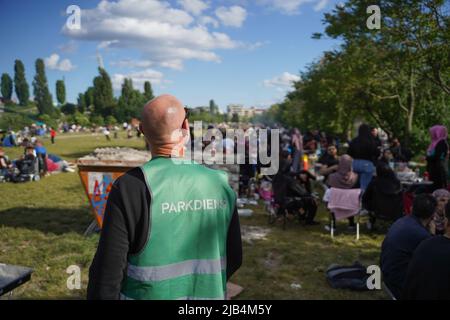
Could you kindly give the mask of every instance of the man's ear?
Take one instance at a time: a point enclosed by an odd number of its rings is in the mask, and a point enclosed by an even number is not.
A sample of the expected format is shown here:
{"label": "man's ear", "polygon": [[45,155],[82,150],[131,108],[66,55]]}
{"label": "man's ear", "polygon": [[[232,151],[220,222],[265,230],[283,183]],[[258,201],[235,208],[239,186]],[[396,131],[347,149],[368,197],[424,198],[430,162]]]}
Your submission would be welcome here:
{"label": "man's ear", "polygon": [[185,130],[189,131],[189,123],[188,119],[185,119],[185,120],[182,125],[182,129]]}

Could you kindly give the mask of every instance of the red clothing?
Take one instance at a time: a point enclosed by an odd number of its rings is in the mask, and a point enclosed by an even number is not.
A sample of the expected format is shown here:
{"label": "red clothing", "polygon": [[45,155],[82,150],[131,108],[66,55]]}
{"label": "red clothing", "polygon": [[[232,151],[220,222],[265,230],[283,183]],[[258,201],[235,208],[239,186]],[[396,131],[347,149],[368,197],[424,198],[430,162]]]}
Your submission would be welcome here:
{"label": "red clothing", "polygon": [[50,135],[51,137],[55,137],[56,135],[56,131],[52,129],[51,131],[50,129]]}

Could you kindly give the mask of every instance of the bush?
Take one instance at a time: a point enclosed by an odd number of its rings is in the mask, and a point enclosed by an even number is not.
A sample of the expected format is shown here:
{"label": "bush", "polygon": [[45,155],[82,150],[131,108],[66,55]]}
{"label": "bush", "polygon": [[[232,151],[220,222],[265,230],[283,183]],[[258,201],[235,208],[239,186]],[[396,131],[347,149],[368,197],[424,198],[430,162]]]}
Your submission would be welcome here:
{"label": "bush", "polygon": [[104,122],[107,125],[116,125],[117,123],[116,117],[115,119],[113,115],[112,117],[111,115],[107,117],[106,118]]}
{"label": "bush", "polygon": [[60,111],[67,115],[74,115],[78,108],[77,105],[71,103],[67,103],[61,107]]}
{"label": "bush", "polygon": [[100,126],[104,126],[105,122],[102,116],[98,115],[92,115],[90,119],[91,124],[94,125]]}
{"label": "bush", "polygon": [[4,114],[0,114],[0,129],[6,130],[11,129],[15,131],[23,129],[26,126],[30,126],[33,122],[33,120],[27,116],[22,114],[14,113],[2,113]]}
{"label": "bush", "polygon": [[83,114],[79,113],[81,112],[76,111],[74,114],[68,117],[68,121],[77,125],[79,125],[83,127],[89,126],[90,122],[88,117]]}
{"label": "bush", "polygon": [[58,127],[58,117],[53,117],[46,114],[42,115],[41,114],[38,118],[38,120],[44,123],[49,127],[56,128]]}

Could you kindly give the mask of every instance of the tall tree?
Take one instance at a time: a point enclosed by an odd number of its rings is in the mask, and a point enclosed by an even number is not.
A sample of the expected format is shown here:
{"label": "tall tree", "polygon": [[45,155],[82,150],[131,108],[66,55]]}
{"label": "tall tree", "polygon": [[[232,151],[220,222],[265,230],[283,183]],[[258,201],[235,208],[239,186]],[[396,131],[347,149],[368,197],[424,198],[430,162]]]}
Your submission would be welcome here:
{"label": "tall tree", "polygon": [[25,74],[25,69],[24,65],[21,60],[15,60],[15,64],[14,68],[15,72],[14,79],[15,89],[16,95],[18,99],[21,106],[25,106],[28,104],[29,96],[30,96],[29,91],[29,86],[26,79]]}
{"label": "tall tree", "polygon": [[77,100],[78,111],[81,113],[84,113],[86,111],[87,107],[86,101],[87,101],[85,94],[81,93],[80,93]]}
{"label": "tall tree", "polygon": [[11,78],[7,73],[3,73],[1,77],[1,91],[2,97],[6,100],[11,100],[13,88],[13,83]]}
{"label": "tall tree", "polygon": [[86,109],[87,109],[91,108],[94,104],[94,86],[93,88],[92,86],[88,88],[84,94]]}
{"label": "tall tree", "polygon": [[151,83],[148,81],[147,80],[144,84],[144,96],[147,101],[154,99],[154,95]]}
{"label": "tall tree", "polygon": [[113,114],[116,102],[113,95],[113,89],[111,80],[108,74],[104,68],[99,68],[99,75],[94,80],[94,88],[93,92],[94,104],[94,112],[105,117]]}
{"label": "tall tree", "polygon": [[66,90],[64,80],[57,80],[56,83],[56,90],[57,100],[60,105],[61,105],[65,104],[66,100]]}
{"label": "tall tree", "polygon": [[119,99],[118,106],[116,110],[115,116],[117,120],[121,121],[128,121],[132,118],[139,117],[141,111],[143,106],[147,100],[149,96],[144,95],[138,90],[134,89],[132,79],[124,79],[122,86],[121,95]]}
{"label": "tall tree", "polygon": [[219,109],[214,100],[210,100],[209,104],[210,112],[213,115],[217,114],[219,110]]}
{"label": "tall tree", "polygon": [[45,72],[45,65],[43,59],[37,59],[35,64],[36,68],[36,74],[33,82],[35,102],[36,102],[38,110],[41,115],[46,114],[51,115],[54,113],[53,100],[49,90],[48,85],[47,78]]}

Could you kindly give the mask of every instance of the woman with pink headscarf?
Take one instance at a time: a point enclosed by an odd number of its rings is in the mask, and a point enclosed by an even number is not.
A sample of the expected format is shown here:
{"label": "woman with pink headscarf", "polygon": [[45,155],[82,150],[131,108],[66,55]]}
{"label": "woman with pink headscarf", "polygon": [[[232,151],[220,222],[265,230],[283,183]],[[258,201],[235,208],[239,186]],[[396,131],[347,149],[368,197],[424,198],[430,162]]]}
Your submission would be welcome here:
{"label": "woman with pink headscarf", "polygon": [[431,181],[433,181],[432,191],[439,189],[447,189],[447,179],[448,157],[449,146],[447,141],[448,137],[448,132],[446,127],[441,125],[437,125],[430,128],[430,135],[432,141],[428,148],[427,153],[427,168]]}

